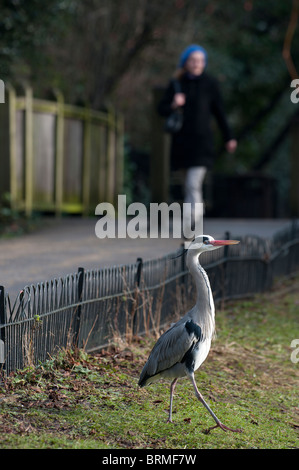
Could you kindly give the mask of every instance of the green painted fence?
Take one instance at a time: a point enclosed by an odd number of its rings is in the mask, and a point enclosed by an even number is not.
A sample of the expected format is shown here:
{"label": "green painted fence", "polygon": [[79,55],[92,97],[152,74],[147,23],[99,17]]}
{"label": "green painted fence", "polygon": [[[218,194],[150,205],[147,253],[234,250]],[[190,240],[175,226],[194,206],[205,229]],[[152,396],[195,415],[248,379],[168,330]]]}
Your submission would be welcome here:
{"label": "green painted fence", "polygon": [[13,208],[25,211],[28,216],[34,211],[53,212],[58,215],[62,213],[92,213],[99,202],[115,202],[117,195],[121,193],[123,178],[123,117],[112,109],[107,112],[101,112],[66,104],[61,93],[56,91],[56,101],[48,101],[34,98],[32,88],[26,86],[24,96],[17,96],[15,89],[7,85],[5,103],[0,106],[1,171],[0,180],[0,194],[10,192]]}

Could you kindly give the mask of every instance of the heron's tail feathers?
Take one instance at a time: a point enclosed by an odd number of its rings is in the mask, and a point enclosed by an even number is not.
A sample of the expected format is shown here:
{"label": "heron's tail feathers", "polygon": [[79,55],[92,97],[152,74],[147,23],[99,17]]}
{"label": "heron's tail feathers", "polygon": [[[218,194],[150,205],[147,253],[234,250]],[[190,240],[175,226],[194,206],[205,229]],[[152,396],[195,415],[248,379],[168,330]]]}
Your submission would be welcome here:
{"label": "heron's tail feathers", "polygon": [[147,374],[142,374],[141,372],[141,375],[139,379],[138,384],[141,387],[143,387],[147,385],[148,379],[151,377]]}

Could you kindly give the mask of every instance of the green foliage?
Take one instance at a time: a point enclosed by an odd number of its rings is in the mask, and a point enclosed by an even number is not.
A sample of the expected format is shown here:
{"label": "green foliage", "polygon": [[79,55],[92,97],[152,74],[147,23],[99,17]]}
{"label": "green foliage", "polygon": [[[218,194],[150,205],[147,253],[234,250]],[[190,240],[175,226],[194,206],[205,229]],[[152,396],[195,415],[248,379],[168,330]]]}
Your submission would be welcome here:
{"label": "green foliage", "polygon": [[[128,138],[133,147],[146,151],[151,145],[152,87],[165,85],[175,70],[179,55],[187,44],[196,42],[205,46],[208,51],[209,58],[207,70],[219,80],[229,120],[239,143],[235,156],[220,155],[215,170],[221,173],[247,172],[252,169],[282,131],[296,109],[290,99],[290,77],[281,54],[291,12],[292,2],[270,2],[266,0],[237,2],[224,2],[220,0],[161,1],[141,2],[137,0],[93,0],[88,2],[81,0],[51,0],[47,1],[5,0],[1,11],[0,26],[0,77],[17,85],[28,80],[33,86],[35,96],[53,97],[53,88],[58,88],[63,92],[66,102],[88,104],[97,110],[113,104],[124,113]],[[271,152],[271,163],[265,166],[265,170],[278,181],[279,200],[288,205],[286,196],[289,183],[289,147],[286,141],[283,146]],[[133,167],[126,157],[125,168],[125,188],[129,202],[132,195]],[[291,53],[296,67],[299,54],[298,27],[292,40]],[[216,140],[218,149],[222,149],[222,137],[218,131]],[[149,199],[146,191],[141,196],[142,200]]]}
{"label": "green foliage", "polygon": [[0,73],[2,79],[9,80],[14,79],[20,82],[26,78],[32,80],[35,73],[40,71],[44,66],[51,67],[50,63],[46,54],[42,53],[46,47],[60,40],[64,29],[67,25],[67,21],[75,3],[71,0],[50,0],[46,2],[39,0],[32,0],[29,2],[25,0],[5,0],[1,8],[0,31],[0,56],[1,68]]}

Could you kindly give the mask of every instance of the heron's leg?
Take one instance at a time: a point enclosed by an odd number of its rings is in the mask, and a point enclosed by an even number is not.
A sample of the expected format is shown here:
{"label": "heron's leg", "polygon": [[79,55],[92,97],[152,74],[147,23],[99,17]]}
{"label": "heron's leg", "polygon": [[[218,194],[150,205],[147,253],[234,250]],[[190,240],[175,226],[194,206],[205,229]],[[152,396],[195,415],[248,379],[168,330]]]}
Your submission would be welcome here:
{"label": "heron's leg", "polygon": [[170,401],[169,416],[167,422],[167,423],[172,422],[172,409],[173,397],[174,391],[178,378],[175,378],[171,384],[170,391]]}
{"label": "heron's leg", "polygon": [[220,427],[222,430],[227,431],[238,432],[242,432],[242,430],[238,429],[232,429],[222,424],[206,402],[201,394],[198,389],[195,381],[194,374],[193,372],[191,375],[190,373],[190,378],[192,382],[195,392],[196,396],[209,412],[215,421],[217,425],[210,428],[208,428],[205,432],[206,434],[210,432],[213,428]]}

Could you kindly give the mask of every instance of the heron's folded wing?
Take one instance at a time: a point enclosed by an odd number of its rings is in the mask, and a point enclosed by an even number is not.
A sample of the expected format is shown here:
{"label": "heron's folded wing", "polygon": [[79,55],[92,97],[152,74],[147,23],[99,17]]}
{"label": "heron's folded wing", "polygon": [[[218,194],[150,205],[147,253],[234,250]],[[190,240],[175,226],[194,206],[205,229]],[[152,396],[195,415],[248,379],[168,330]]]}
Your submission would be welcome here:
{"label": "heron's folded wing", "polygon": [[181,361],[196,339],[194,334],[187,331],[185,327],[185,322],[183,323],[177,324],[165,332],[159,339],[151,352],[143,372],[150,376],[154,375],[173,366],[175,364]]}

